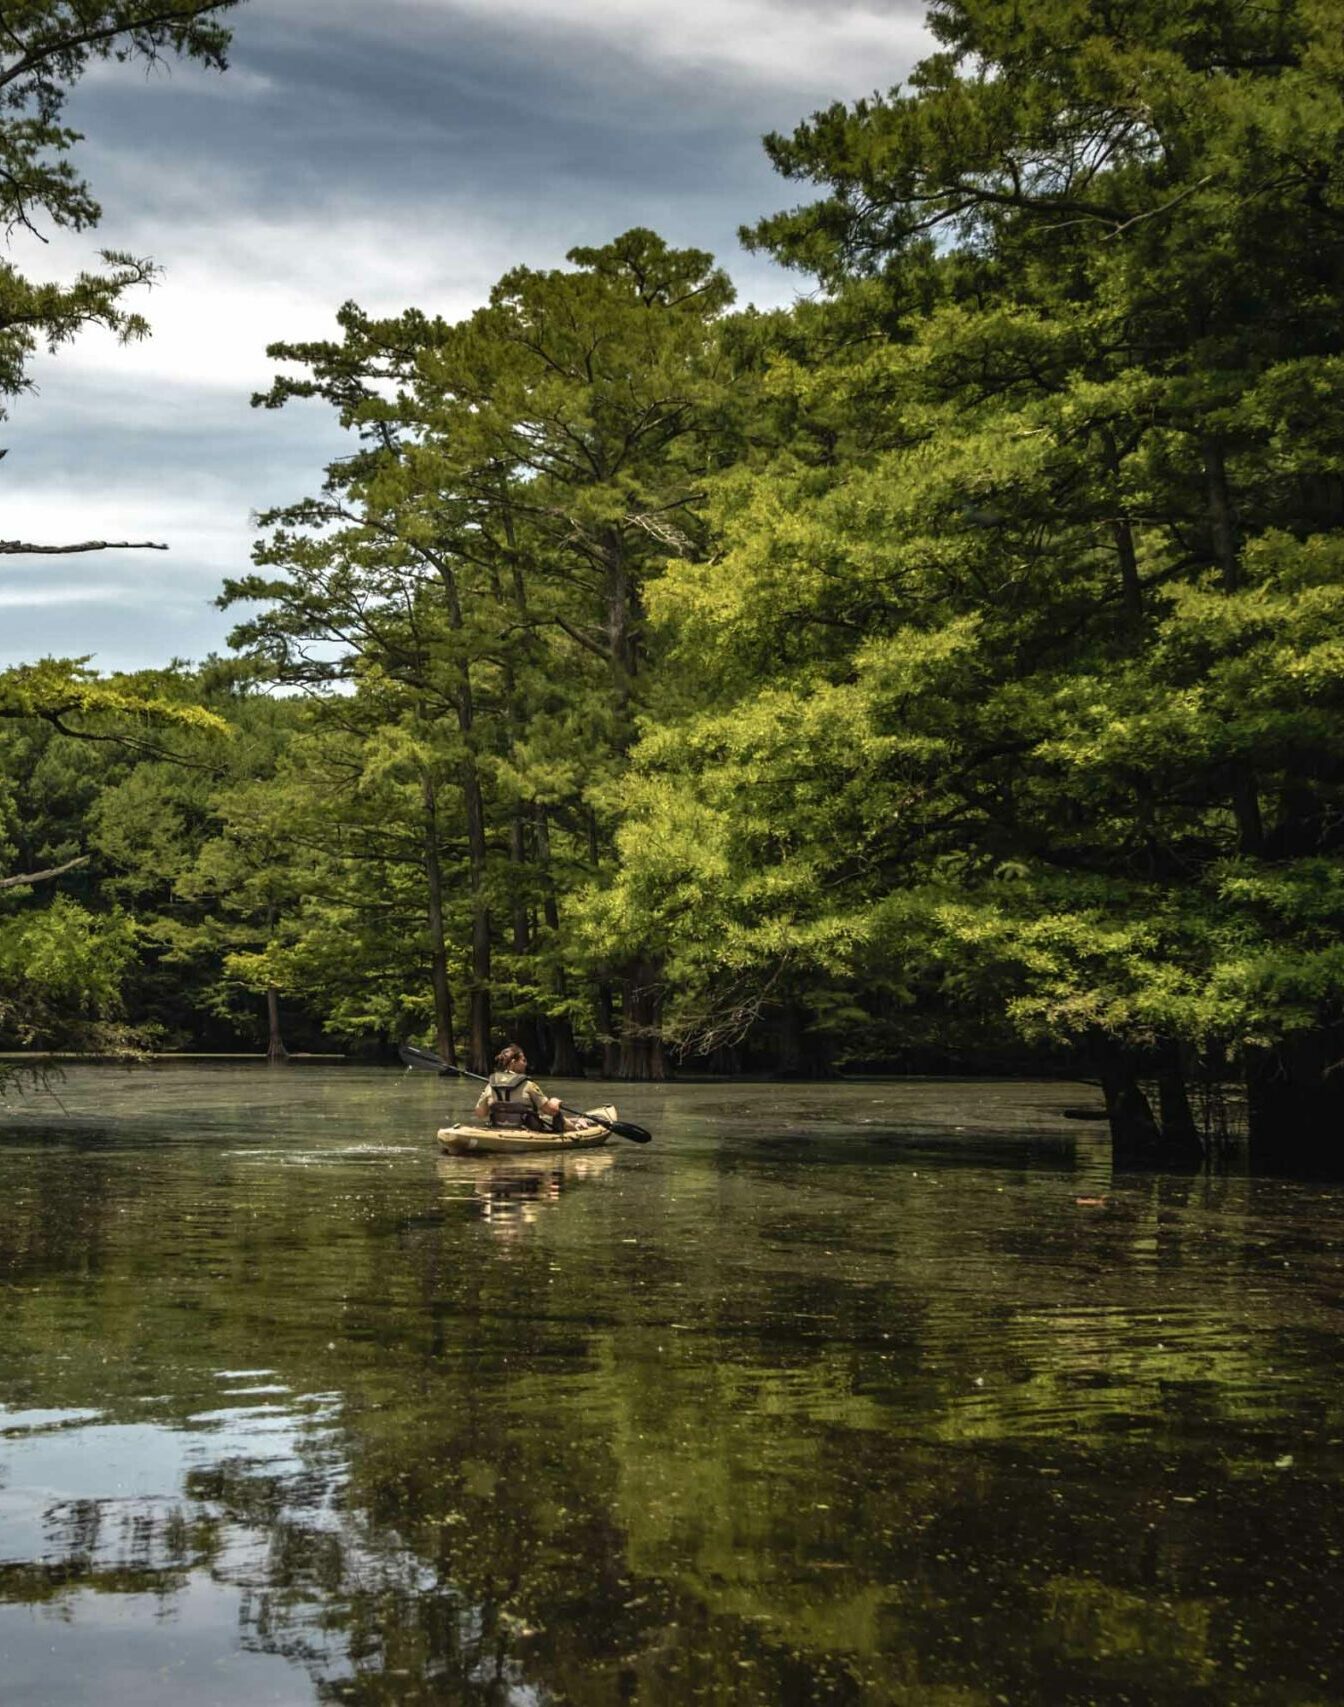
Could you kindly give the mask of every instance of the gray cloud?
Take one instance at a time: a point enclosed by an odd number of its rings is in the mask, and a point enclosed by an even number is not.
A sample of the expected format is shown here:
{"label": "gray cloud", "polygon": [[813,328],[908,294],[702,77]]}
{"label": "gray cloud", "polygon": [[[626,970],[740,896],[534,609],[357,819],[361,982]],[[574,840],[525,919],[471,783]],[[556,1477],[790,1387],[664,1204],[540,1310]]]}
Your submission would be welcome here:
{"label": "gray cloud", "polygon": [[0,664],[47,653],[95,653],[103,668],[143,665],[221,647],[231,619],[209,607],[221,577],[247,565],[250,511],[311,491],[339,442],[318,408],[254,414],[247,395],[268,376],[267,340],[328,335],[336,306],[350,296],[381,312],[415,304],[453,317],[469,312],[508,265],[558,265],[566,249],[642,223],[720,254],[746,300],[787,301],[800,282],[737,249],[736,227],[797,198],[795,188],[772,177],[758,140],[824,104],[898,81],[924,47],[918,5],[813,4],[813,0],[685,0],[674,10],[639,0],[379,0],[254,0],[237,13],[233,67],[222,78],[181,66],[162,73],[103,67],[76,92],[70,115],[88,138],[80,157],[105,210],[95,240],[58,234],[48,250],[16,241],[14,261],[35,273],[73,273],[99,243],[155,256],[166,277],[146,303],[155,339],[126,351],[94,335],[36,367],[40,395],[20,400],[0,433],[12,452],[0,469],[0,533],[5,537],[168,537],[172,555],[0,563]]}

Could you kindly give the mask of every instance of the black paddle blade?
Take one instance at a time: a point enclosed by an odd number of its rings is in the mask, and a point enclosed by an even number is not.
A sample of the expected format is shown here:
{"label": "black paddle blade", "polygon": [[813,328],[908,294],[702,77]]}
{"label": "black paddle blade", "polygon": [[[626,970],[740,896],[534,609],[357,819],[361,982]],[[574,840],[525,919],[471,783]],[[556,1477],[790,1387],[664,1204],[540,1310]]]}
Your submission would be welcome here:
{"label": "black paddle blade", "polygon": [[605,1128],[613,1134],[641,1144],[651,1142],[654,1134],[636,1123],[610,1120],[600,1114],[589,1111],[583,1111],[561,1104],[561,1112],[576,1119],[592,1122]]}
{"label": "black paddle blade", "polygon": [[439,1074],[458,1075],[460,1070],[447,1064],[436,1053],[408,1044],[401,1044],[398,1053],[403,1063],[409,1067],[434,1072]]}
{"label": "black paddle blade", "polygon": [[622,1121],[609,1123],[609,1128],[613,1134],[627,1139],[636,1143],[643,1144],[651,1142],[653,1138],[653,1134],[643,1127],[636,1124]]}

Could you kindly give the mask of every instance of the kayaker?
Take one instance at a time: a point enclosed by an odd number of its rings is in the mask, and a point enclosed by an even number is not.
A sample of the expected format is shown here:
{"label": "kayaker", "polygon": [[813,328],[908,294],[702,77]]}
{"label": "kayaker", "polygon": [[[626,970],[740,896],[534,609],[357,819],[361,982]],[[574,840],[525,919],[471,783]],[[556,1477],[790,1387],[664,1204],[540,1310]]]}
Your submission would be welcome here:
{"label": "kayaker", "polygon": [[475,1106],[475,1118],[491,1126],[516,1126],[543,1131],[542,1118],[549,1119],[551,1131],[561,1133],[565,1130],[559,1099],[546,1097],[538,1085],[527,1076],[527,1061],[524,1051],[516,1044],[507,1044],[496,1056],[495,1067]]}

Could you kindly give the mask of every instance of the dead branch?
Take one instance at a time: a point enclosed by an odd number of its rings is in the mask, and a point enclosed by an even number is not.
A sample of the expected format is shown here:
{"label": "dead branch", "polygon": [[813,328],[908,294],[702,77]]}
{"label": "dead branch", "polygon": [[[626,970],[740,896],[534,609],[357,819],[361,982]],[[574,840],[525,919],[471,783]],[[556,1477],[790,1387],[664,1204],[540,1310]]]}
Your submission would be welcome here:
{"label": "dead branch", "polygon": [[21,874],[0,878],[0,891],[30,885],[57,878],[77,868],[87,864],[89,856],[80,856],[56,867],[33,873]]}
{"label": "dead branch", "polygon": [[66,545],[41,545],[11,540],[0,540],[0,555],[66,555],[109,550],[130,549],[164,551],[170,550],[167,545],[153,542],[124,542],[90,541]]}

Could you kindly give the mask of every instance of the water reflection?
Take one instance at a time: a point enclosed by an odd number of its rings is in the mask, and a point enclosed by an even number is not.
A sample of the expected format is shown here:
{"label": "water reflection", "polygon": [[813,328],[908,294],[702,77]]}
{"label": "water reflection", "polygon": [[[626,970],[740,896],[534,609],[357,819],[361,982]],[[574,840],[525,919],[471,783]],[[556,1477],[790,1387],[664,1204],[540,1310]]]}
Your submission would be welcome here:
{"label": "water reflection", "polygon": [[545,1207],[557,1204],[568,1189],[606,1180],[614,1164],[613,1155],[605,1150],[534,1159],[518,1158],[505,1162],[450,1158],[440,1159],[438,1170],[444,1195],[448,1200],[461,1200],[469,1193],[483,1220],[499,1237],[507,1239],[535,1224]]}
{"label": "water reflection", "polygon": [[[312,1474],[331,1426],[334,1395],[290,1395],[286,1403],[256,1400],[226,1372],[218,1377],[218,1405],[178,1422],[116,1420],[111,1412],[0,1410],[0,1648],[5,1654],[5,1700],[70,1701],[108,1697],[108,1678],[122,1675],[129,1688],[134,1653],[156,1652],[136,1699],[186,1702],[218,1697],[221,1674],[264,1700],[310,1699],[308,1688],[296,1689],[288,1656],[271,1655],[272,1672],[258,1672],[263,1648],[250,1633],[258,1585],[272,1578],[278,1528],[299,1523],[309,1533],[339,1534],[338,1478]],[[266,1393],[289,1392],[283,1384],[267,1383]]]}
{"label": "water reflection", "polygon": [[6,1707],[93,1702],[658,1702],[1323,1701],[1338,1697],[1344,1407],[1339,1381],[1344,1193],[1280,1181],[1117,1174],[1059,1087],[765,1088],[649,1090],[629,1110],[659,1141],[557,1158],[438,1161],[441,1087],[382,1074],[181,1072],[137,1082],[74,1073],[62,1093],[76,1122],[98,1112],[100,1140],[12,1121],[0,1208],[0,1692]]}

